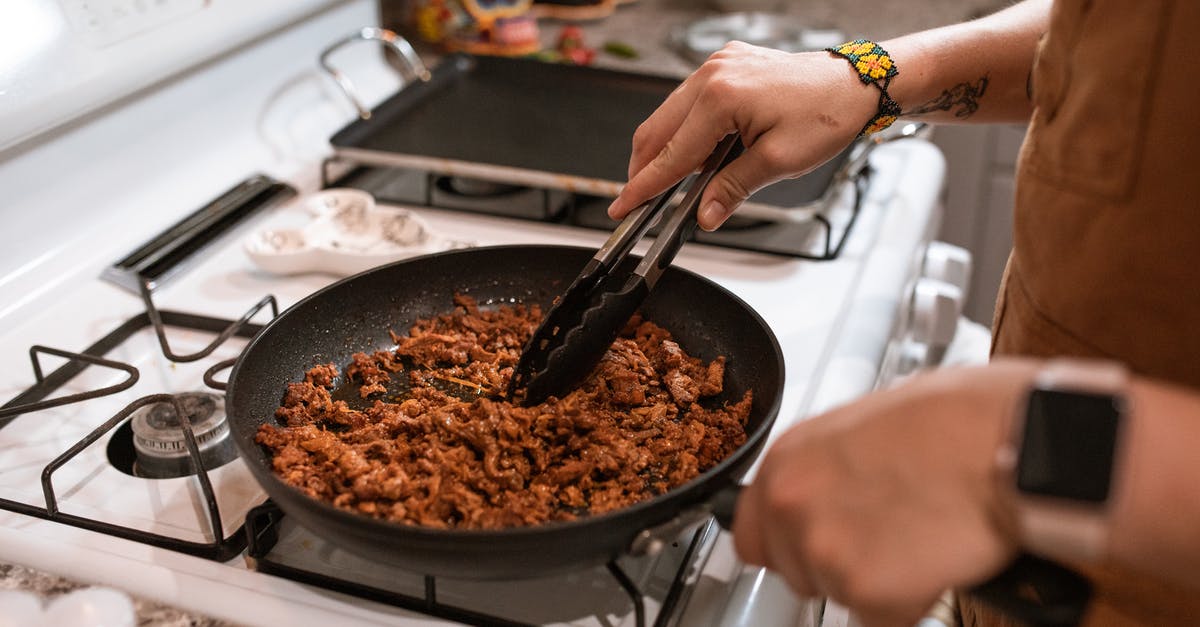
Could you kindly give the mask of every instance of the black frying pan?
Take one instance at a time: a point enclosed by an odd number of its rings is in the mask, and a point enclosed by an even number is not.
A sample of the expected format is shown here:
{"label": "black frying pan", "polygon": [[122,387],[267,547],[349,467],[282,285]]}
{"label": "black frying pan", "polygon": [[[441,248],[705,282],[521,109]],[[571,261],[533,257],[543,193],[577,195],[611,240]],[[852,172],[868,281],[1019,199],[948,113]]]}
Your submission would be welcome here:
{"label": "black frying pan", "polygon": [[745,302],[713,282],[685,270],[669,267],[641,309],[645,316],[672,332],[686,352],[709,361],[721,354],[727,357],[725,393],[717,401],[740,399],[746,390],[754,390],[754,403],[747,427],[748,441],[724,461],[687,484],[652,499],[618,511],[574,521],[503,530],[446,530],[400,525],[341,510],[307,496],[274,476],[268,453],[253,440],[259,426],[272,421],[289,382],[299,381],[313,365],[332,362],[344,368],[352,353],[393,347],[388,328],[404,334],[416,319],[449,311],[454,293],[470,294],[481,303],[523,301],[546,305],[565,288],[595,251],[589,249],[552,246],[501,246],[439,253],[383,266],[340,281],[309,296],[277,317],[251,342],[232,369],[226,393],[226,406],[236,445],[256,479],[281,509],[303,526],[345,549],[423,574],[488,579],[540,576],[601,564],[624,553],[638,532],[665,523],[709,501],[718,491],[736,484],[762,447],[778,411],[783,389],[784,366],[780,346],[768,326]]}

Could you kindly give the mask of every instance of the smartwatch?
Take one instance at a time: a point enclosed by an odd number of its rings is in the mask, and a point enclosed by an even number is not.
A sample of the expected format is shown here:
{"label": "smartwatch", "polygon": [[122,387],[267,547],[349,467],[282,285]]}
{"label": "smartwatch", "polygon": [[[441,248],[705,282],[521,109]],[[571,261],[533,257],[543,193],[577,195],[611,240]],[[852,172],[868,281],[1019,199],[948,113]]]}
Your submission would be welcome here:
{"label": "smartwatch", "polygon": [[1113,361],[1051,360],[1037,375],[1023,406],[1018,411],[1010,441],[999,453],[1001,475],[1015,492],[1016,516],[1021,540],[1031,552],[1093,563],[1103,556],[1107,543],[1107,510],[1116,485],[1122,431],[1128,418],[1127,370]]}

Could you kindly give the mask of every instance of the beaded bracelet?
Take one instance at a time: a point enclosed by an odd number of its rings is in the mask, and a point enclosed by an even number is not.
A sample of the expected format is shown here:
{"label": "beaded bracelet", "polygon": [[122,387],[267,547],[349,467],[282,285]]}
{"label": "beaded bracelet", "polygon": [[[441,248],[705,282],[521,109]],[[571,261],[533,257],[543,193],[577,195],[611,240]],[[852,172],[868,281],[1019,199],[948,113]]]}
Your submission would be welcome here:
{"label": "beaded bracelet", "polygon": [[874,85],[880,92],[877,113],[866,124],[857,136],[864,137],[885,129],[895,122],[901,113],[900,105],[890,97],[887,90],[893,77],[900,73],[888,52],[876,43],[863,39],[858,39],[835,47],[825,48],[828,52],[846,59],[852,66],[860,80],[865,84]]}

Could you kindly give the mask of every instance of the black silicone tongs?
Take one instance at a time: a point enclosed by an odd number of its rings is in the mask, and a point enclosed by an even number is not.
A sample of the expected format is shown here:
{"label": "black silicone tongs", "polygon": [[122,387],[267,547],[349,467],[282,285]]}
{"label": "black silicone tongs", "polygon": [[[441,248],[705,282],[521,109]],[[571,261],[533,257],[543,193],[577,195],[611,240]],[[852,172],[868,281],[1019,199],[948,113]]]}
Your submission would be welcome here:
{"label": "black silicone tongs", "polygon": [[[740,154],[743,148],[737,133],[723,138],[708,158],[699,174],[672,187],[628,214],[568,288],[555,302],[523,350],[508,387],[508,397],[512,398],[524,388],[524,405],[538,404],[551,396],[561,396],[591,372],[629,319],[643,302],[684,242],[691,237],[697,225],[696,214],[702,193],[717,172]],[[687,185],[685,198],[664,216],[661,229],[650,249],[631,273],[623,276],[614,272],[663,211],[680,188]]]}

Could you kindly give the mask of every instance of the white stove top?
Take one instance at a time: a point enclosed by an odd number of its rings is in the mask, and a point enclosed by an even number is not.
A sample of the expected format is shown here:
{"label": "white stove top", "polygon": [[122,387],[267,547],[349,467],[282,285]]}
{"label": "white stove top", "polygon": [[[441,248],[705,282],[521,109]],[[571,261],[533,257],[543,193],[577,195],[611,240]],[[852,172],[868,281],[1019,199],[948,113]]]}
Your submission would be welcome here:
{"label": "white stove top", "polygon": [[[272,38],[17,151],[0,154],[0,188],[7,190],[0,213],[5,225],[0,258],[0,403],[35,384],[27,350],[35,343],[77,352],[144,310],[138,297],[98,278],[104,267],[250,173],[267,172],[307,192],[315,190],[326,138],[353,114],[314,65],[319,49],[375,19],[373,2],[348,2],[276,34]],[[939,152],[921,141],[884,145],[871,157],[876,173],[857,225],[839,259],[821,263],[687,244],[675,262],[725,285],[759,312],[775,332],[785,352],[787,380],[775,435],[804,416],[870,390],[898,310],[934,224],[943,166]],[[241,556],[220,563],[0,509],[0,559],[120,589],[240,623],[258,624],[439,622],[403,610],[252,571]],[[44,465],[133,400],[146,394],[201,389],[200,373],[219,360],[235,356],[245,340],[232,340],[210,357],[191,364],[170,364],[161,357],[153,332],[144,328],[106,356],[137,365],[142,377],[133,388],[117,395],[24,415],[0,429],[0,499],[44,507],[40,479]],[[195,478],[148,480],[129,476],[108,462],[108,433],[53,474],[60,510],[200,543],[214,541]],[[258,270],[240,247],[243,229],[153,295],[158,307],[233,320],[268,293],[284,308],[337,278],[315,274],[281,277]],[[763,615],[793,623],[807,608],[735,561],[725,533],[706,532],[680,621],[762,624]],[[439,598],[502,600],[512,612],[531,622],[634,624],[627,598],[612,582],[590,571],[514,589],[498,584],[446,586]],[[437,232],[479,244],[548,243],[598,247],[606,232],[414,207]],[[210,471],[226,536],[264,496],[239,460]],[[368,46],[343,60],[376,100],[397,88],[395,76],[378,59],[378,50]],[[337,554],[287,525],[279,544],[376,581],[358,557]],[[651,613],[674,569],[669,558],[623,564],[648,594]],[[291,225],[307,218],[298,200],[267,211],[250,221],[249,229]],[[125,374],[93,366],[67,384],[60,393],[79,392],[121,381]],[[176,353],[199,349],[212,338],[206,333],[168,329]],[[47,356],[48,371],[64,362]]]}

